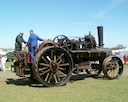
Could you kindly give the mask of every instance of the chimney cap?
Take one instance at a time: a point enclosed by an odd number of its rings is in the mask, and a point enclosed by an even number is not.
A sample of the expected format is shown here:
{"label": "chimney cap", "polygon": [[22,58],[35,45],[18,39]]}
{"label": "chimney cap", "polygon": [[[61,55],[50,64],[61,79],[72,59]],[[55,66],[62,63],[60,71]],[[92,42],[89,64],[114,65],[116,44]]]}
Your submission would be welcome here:
{"label": "chimney cap", "polygon": [[102,27],[103,29],[103,26],[97,26],[97,28],[101,28]]}

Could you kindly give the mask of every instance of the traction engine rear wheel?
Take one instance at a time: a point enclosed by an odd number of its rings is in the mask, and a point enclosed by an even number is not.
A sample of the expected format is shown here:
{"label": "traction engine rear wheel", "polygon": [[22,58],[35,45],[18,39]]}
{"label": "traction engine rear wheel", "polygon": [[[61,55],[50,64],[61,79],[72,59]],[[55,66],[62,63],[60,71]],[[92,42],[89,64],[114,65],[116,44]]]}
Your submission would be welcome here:
{"label": "traction engine rear wheel", "polygon": [[106,58],[105,59],[103,62],[103,72],[106,78],[107,77],[109,79],[114,79],[118,78],[122,75],[123,71],[123,64],[120,58],[118,57],[112,56],[110,56]]}
{"label": "traction engine rear wheel", "polygon": [[37,53],[34,63],[34,71],[36,79],[44,85],[47,86],[58,86],[66,84],[69,80],[72,74],[72,72],[73,64],[72,59],[69,53],[65,50],[61,48],[57,47],[47,47],[41,50],[41,51]]}

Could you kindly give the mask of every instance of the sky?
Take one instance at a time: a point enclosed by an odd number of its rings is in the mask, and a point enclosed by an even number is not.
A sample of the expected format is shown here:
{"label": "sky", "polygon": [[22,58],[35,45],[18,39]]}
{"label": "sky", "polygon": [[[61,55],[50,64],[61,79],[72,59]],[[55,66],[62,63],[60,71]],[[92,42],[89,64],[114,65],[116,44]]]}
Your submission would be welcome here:
{"label": "sky", "polygon": [[20,31],[24,31],[24,36],[23,36],[26,41],[28,41],[29,34],[29,30],[33,29],[35,34],[37,34],[40,38],[47,39],[52,39],[58,35],[65,35],[68,37],[84,37],[85,33],[87,35],[90,30],[91,32],[96,39],[96,40],[98,44],[97,27],[98,26],[103,26],[103,30],[104,36],[103,35],[104,42],[104,46],[109,48],[114,47],[120,44],[126,46],[124,47],[128,47],[128,0],[0,0],[0,48],[14,48],[15,44],[15,39],[17,35],[18,35]]}

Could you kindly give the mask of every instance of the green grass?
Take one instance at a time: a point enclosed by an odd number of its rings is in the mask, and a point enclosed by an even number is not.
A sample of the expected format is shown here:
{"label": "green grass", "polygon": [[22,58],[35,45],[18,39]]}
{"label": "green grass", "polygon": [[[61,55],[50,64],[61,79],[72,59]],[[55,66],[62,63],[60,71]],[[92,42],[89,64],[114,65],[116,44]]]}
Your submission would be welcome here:
{"label": "green grass", "polygon": [[[127,96],[128,94],[128,65],[124,65],[124,70],[126,73],[122,75],[120,79],[114,80],[105,80],[101,78],[100,79],[86,78],[83,80],[79,80],[71,82],[68,82],[67,85],[59,87],[46,88],[44,87],[32,87],[28,85],[32,82],[29,80],[21,80],[21,78],[8,78],[0,77],[0,102],[127,102],[128,98]],[[7,84],[8,81],[10,81],[10,84]],[[9,74],[6,72],[5,72],[5,73]],[[3,71],[2,73],[4,73]],[[12,73],[11,71],[10,73]]]}
{"label": "green grass", "polygon": [[128,64],[124,64],[124,68],[128,68]]}
{"label": "green grass", "polygon": [[13,65],[13,62],[6,62],[5,64],[6,68],[12,67],[10,66]]}

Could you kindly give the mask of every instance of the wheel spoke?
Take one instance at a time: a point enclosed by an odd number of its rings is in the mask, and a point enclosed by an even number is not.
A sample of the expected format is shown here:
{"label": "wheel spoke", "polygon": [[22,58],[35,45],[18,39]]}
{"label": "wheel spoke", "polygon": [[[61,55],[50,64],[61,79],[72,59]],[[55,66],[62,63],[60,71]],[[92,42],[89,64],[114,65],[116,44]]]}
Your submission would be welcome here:
{"label": "wheel spoke", "polygon": [[55,73],[54,75],[54,79],[56,83],[58,83],[57,78]]}
{"label": "wheel spoke", "polygon": [[117,68],[113,70],[116,72],[120,71],[118,70],[117,69]]}
{"label": "wheel spoke", "polygon": [[114,74],[115,72],[117,76],[118,72],[117,69],[112,70],[114,71]]}
{"label": "wheel spoke", "polygon": [[39,71],[42,71],[48,68],[49,67],[42,67],[44,68],[39,68]]}
{"label": "wheel spoke", "polygon": [[111,74],[112,70],[108,70],[107,73],[109,76]]}
{"label": "wheel spoke", "polygon": [[47,70],[42,73],[40,73],[40,77],[41,76],[45,74],[51,70],[49,69]]}
{"label": "wheel spoke", "polygon": [[53,59],[53,56],[54,50],[51,50],[51,59]]}
{"label": "wheel spoke", "polygon": [[62,56],[65,54],[63,53],[57,58],[56,62],[57,61],[62,58]]}
{"label": "wheel spoke", "polygon": [[58,72],[62,74],[62,75],[66,77],[67,75],[61,71],[59,70]]}
{"label": "wheel spoke", "polygon": [[112,72],[112,77],[114,77],[115,73],[114,74],[114,70],[112,70],[113,74]]}
{"label": "wheel spoke", "polygon": [[112,77],[110,78],[114,78],[116,76],[116,72],[114,70],[110,70],[106,73],[110,76]]}
{"label": "wheel spoke", "polygon": [[39,65],[44,65],[42,66],[50,67],[50,65],[45,63],[39,63]]}
{"label": "wheel spoke", "polygon": [[70,63],[65,63],[63,64],[59,64],[59,67],[62,66],[60,67],[64,66],[68,66],[69,64]]}
{"label": "wheel spoke", "polygon": [[45,56],[40,57],[47,63],[49,62],[43,57]]}
{"label": "wheel spoke", "polygon": [[56,63],[56,55],[54,55],[54,60]]}
{"label": "wheel spoke", "polygon": [[114,69],[113,72],[113,77],[117,76],[117,73]]}
{"label": "wheel spoke", "polygon": [[53,73],[51,73],[49,79],[48,78],[48,83],[50,83]]}
{"label": "wheel spoke", "polygon": [[60,64],[63,60],[62,59],[57,63]]}
{"label": "wheel spoke", "polygon": [[48,79],[48,77],[50,73],[47,73],[45,80],[46,82]]}
{"label": "wheel spoke", "polygon": [[60,67],[57,68],[60,70],[66,70],[64,68]]}
{"label": "wheel spoke", "polygon": [[56,75],[58,79],[58,81],[62,80],[60,79],[58,74],[59,74],[57,71]]}
{"label": "wheel spoke", "polygon": [[59,42],[59,37],[57,35],[57,39]]}

